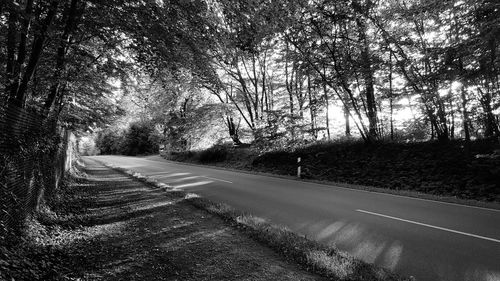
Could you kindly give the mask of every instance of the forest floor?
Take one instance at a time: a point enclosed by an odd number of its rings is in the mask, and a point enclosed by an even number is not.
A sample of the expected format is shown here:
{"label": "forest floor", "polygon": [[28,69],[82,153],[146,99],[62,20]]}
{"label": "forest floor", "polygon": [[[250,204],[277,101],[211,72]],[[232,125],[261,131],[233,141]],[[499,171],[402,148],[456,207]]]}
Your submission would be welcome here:
{"label": "forest floor", "polygon": [[49,201],[42,212],[28,221],[25,236],[15,247],[0,246],[0,280],[324,280],[304,270],[297,264],[284,258],[269,248],[252,239],[217,216],[200,209],[187,202],[181,197],[171,195],[160,189],[154,189],[119,172],[93,162],[87,164],[86,176],[77,177],[60,190],[57,197]]}
{"label": "forest floor", "polygon": [[165,156],[169,160],[259,172],[293,176],[297,173],[297,158],[301,157],[302,179],[324,181],[348,185],[359,185],[379,190],[401,194],[416,195],[437,199],[446,197],[459,200],[469,200],[481,202],[500,202],[500,144],[494,140],[479,140],[471,143],[468,152],[465,142],[455,141],[444,143],[431,142],[411,143],[383,143],[367,145],[361,142],[327,142],[291,149],[281,149],[265,152],[255,148],[237,148],[229,146],[215,146],[207,150],[186,152]]}

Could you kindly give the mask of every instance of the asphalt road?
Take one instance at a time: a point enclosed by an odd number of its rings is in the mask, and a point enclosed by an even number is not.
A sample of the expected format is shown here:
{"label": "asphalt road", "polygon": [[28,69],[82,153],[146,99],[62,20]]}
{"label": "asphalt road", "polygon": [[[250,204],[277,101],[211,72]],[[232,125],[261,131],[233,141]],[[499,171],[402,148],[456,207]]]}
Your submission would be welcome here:
{"label": "asphalt road", "polygon": [[138,172],[179,189],[196,193],[217,202],[224,202],[236,208],[264,218],[274,223],[286,226],[296,232],[326,244],[334,244],[340,249],[367,262],[376,264],[407,276],[415,276],[417,280],[482,281],[500,281],[500,210],[487,209],[350,189],[273,177],[181,164],[164,160],[159,157],[142,158],[115,156],[96,156],[94,159]]}

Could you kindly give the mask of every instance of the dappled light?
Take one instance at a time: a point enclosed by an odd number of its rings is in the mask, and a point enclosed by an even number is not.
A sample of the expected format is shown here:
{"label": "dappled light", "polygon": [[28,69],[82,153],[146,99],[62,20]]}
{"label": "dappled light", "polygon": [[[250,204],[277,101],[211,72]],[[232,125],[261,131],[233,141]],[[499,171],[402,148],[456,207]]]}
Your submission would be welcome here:
{"label": "dappled light", "polygon": [[346,221],[341,220],[331,223],[324,221],[313,224],[304,224],[297,227],[298,230],[306,235],[325,244],[334,246],[347,253],[368,263],[374,263],[386,269],[394,270],[397,266],[401,258],[403,247],[400,241],[392,241],[382,236],[371,232],[368,228],[364,227],[359,223],[350,223]]}
{"label": "dappled light", "polygon": [[329,225],[323,229],[319,231],[319,232],[316,237],[319,241],[323,241],[327,240],[331,237],[342,228],[346,225],[346,223],[342,221],[338,221],[331,224]]}
{"label": "dappled light", "polygon": [[197,182],[188,183],[177,185],[173,185],[173,188],[176,189],[180,189],[192,187],[207,185],[208,184],[213,183],[213,181],[195,181]]}
{"label": "dappled light", "polygon": [[200,177],[198,176],[192,176],[188,177],[185,177],[173,180],[171,180],[165,181],[170,184],[175,183],[181,182],[188,181],[195,179],[197,179]]}
{"label": "dappled light", "polygon": [[[150,187],[130,178],[126,181],[110,181],[102,180],[118,174],[110,170],[106,173],[101,169],[88,169],[89,178],[78,189],[85,187],[91,205],[84,217],[84,232],[88,232],[84,238],[89,240],[84,249],[86,254],[93,261],[87,267],[86,277],[91,279],[96,276],[118,280],[137,278],[131,280],[153,280],[162,275],[169,281],[185,275],[184,280],[203,280],[214,278],[209,280],[225,280],[229,276],[246,276],[251,279],[256,275],[277,277],[272,280],[317,280],[300,272],[277,258],[275,253],[245,237],[213,216],[186,203],[186,197],[193,198],[189,193],[185,197],[172,191],[168,192]],[[197,178],[183,178],[178,183],[188,182],[200,184]],[[68,243],[68,247],[74,247],[79,245],[76,241]],[[95,262],[98,266],[92,267]],[[155,275],[151,272],[160,272]]]}
{"label": "dappled light", "polygon": [[214,182],[213,180],[202,180],[207,177],[193,175],[195,176],[187,176],[192,173],[170,173],[166,172],[164,173],[151,173],[153,174],[148,173],[148,177],[155,180],[161,180],[161,184],[163,184],[168,187],[174,189],[181,189],[206,185],[210,184]]}
{"label": "dappled light", "polygon": [[165,178],[175,177],[188,175],[191,173],[175,173],[161,172],[163,173],[158,173],[148,174],[148,176],[149,176],[156,179]]}
{"label": "dappled light", "polygon": [[[369,263],[374,263],[375,261],[382,253],[385,250],[386,242],[379,242],[368,235],[366,235],[363,239],[357,246],[352,249],[352,254],[353,256]],[[394,267],[387,266],[383,267],[393,270],[397,264],[399,260],[400,256],[394,256],[393,259]]]}
{"label": "dappled light", "polygon": [[496,281],[500,280],[500,269],[499,271],[495,271],[484,269],[479,266],[477,267],[468,269],[466,273],[466,277],[465,280],[470,281]]}
{"label": "dappled light", "polygon": [[382,257],[383,258],[381,261],[381,266],[385,267],[389,269],[395,269],[398,264],[399,261],[403,252],[403,246],[401,242],[399,241],[393,241],[387,248],[384,253]]}
{"label": "dappled light", "polygon": [[[500,137],[500,0],[342,0],[150,0],[146,1],[100,0],[0,0],[0,279],[13,280],[295,280],[332,279],[406,281],[414,276],[422,281],[500,281]],[[33,258],[15,253],[25,236],[34,241]],[[56,251],[63,261],[52,268],[48,257]],[[29,277],[4,276],[5,268]],[[255,244],[255,240],[268,245],[273,251]],[[76,254],[66,263],[64,253]]]}

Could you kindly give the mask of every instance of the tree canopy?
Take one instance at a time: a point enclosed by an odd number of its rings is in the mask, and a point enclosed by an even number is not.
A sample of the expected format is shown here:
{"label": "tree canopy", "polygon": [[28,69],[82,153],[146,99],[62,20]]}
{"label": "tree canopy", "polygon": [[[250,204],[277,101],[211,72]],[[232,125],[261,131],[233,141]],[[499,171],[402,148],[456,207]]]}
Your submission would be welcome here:
{"label": "tree canopy", "polygon": [[246,140],[280,145],[345,136],[358,136],[368,142],[390,139],[418,140],[487,137],[499,137],[500,89],[499,72],[500,4],[492,0],[448,0],[444,1],[402,0],[379,1],[371,0],[309,0],[147,0],[143,1],[51,0],[7,0],[0,3],[0,99],[3,105],[13,104],[34,109],[48,117],[53,116],[69,127],[81,130],[101,127],[116,122],[117,117],[140,108],[142,115],[130,121],[152,121],[165,142],[184,150],[210,136],[214,141],[228,139],[239,145]]}

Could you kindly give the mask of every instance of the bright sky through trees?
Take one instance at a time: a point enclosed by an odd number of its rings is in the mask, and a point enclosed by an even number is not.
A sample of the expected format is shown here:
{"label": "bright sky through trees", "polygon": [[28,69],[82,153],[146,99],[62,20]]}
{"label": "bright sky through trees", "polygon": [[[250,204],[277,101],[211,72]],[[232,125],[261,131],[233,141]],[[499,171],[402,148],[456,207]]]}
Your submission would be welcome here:
{"label": "bright sky through trees", "polygon": [[384,139],[415,140],[491,137],[499,134],[499,88],[499,2],[490,0],[442,1],[402,0],[381,1],[365,0],[319,1],[277,0],[205,0],[132,2],[117,0],[103,2],[78,0],[59,1],[37,0],[9,1],[3,1],[0,9],[1,99],[4,104],[14,103],[57,118],[72,128],[101,130],[118,121],[121,127],[137,119],[154,123],[159,135],[167,142],[168,135],[176,135],[174,142],[183,144],[177,149],[186,149],[203,139],[207,145],[220,141],[257,141],[274,145],[323,139],[335,139],[351,135],[360,137],[367,143]]}

